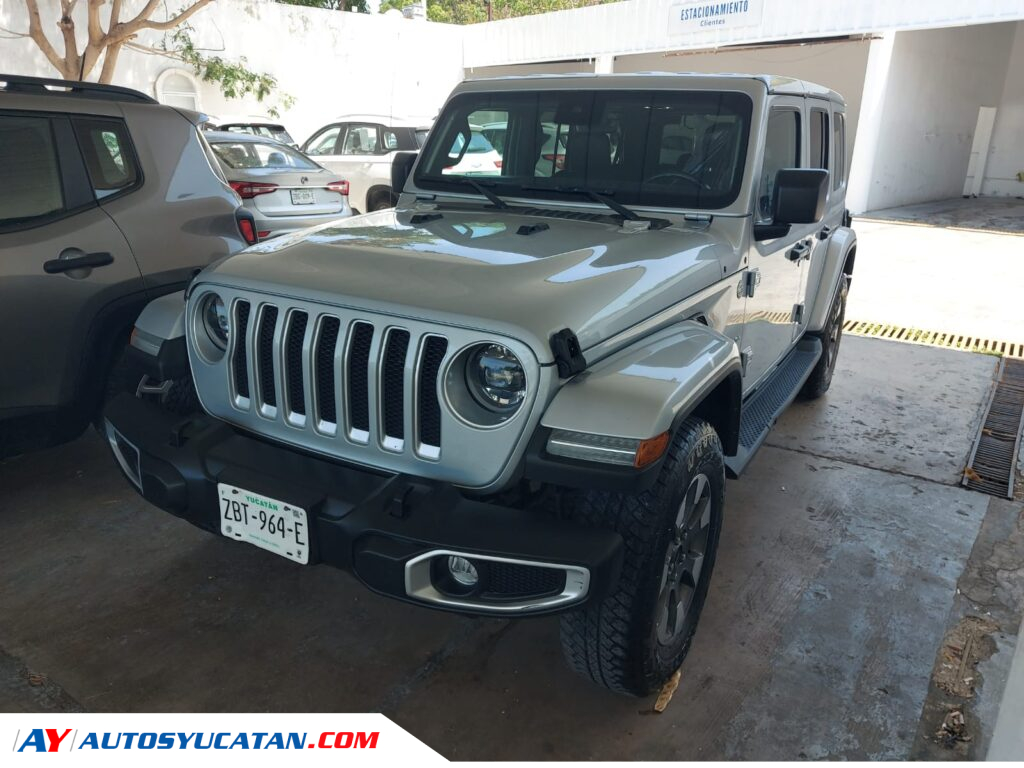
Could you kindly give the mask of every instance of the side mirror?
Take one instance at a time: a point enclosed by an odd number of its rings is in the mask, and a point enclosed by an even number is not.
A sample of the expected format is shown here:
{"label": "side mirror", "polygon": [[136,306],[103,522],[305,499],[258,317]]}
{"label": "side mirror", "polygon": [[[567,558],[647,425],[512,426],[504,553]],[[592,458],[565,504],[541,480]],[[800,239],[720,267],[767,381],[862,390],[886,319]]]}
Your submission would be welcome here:
{"label": "side mirror", "polygon": [[755,226],[755,239],[760,240],[775,238],[786,235],[793,224],[812,224],[821,220],[824,216],[828,185],[829,171],[822,169],[782,169],[777,172],[774,191],[773,210],[773,221],[769,224]]}
{"label": "side mirror", "polygon": [[823,169],[783,169],[777,172],[776,178],[773,222],[777,224],[809,224],[818,222],[823,218],[827,193],[828,171]]}
{"label": "side mirror", "polygon": [[391,171],[391,187],[394,195],[400,195],[403,191],[406,183],[417,158],[417,153],[413,152],[399,152],[394,155]]}

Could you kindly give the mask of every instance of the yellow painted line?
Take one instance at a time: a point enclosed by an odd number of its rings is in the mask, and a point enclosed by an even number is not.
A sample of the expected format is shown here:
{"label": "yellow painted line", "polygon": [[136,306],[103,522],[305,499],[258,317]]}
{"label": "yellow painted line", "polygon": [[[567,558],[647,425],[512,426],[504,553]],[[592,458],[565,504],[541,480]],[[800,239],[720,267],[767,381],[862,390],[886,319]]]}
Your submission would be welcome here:
{"label": "yellow painted line", "polygon": [[981,338],[952,332],[925,330],[891,324],[857,320],[848,320],[844,322],[844,331],[849,334],[871,338],[881,338],[890,340],[958,350],[1001,355],[1010,358],[1024,359],[1024,342],[1010,342],[1003,340]]}

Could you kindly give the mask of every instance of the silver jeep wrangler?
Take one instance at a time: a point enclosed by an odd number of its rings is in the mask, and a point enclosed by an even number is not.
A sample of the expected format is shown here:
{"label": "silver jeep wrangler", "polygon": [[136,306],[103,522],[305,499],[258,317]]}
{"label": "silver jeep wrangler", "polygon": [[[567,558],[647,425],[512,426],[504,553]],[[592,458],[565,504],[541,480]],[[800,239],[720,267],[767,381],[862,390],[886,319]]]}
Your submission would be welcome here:
{"label": "silver jeep wrangler", "polygon": [[[152,302],[137,323],[132,350],[141,385],[108,404],[105,429],[115,456],[130,481],[154,504],[201,527],[304,564],[323,563],[346,569],[374,591],[416,604],[474,615],[525,616],[561,612],[562,644],[573,669],[614,691],[643,695],[656,689],[681,666],[706,597],[721,530],[726,479],[743,471],[781,411],[798,395],[814,399],[830,388],[857,242],[844,203],[847,171],[843,99],[828,88],[774,76],[648,74],[512,78],[465,82],[451,95],[419,156],[396,157],[393,188],[403,190],[396,208],[339,221],[252,247],[202,270],[185,293]],[[461,162],[486,124],[497,159],[488,164]]]}

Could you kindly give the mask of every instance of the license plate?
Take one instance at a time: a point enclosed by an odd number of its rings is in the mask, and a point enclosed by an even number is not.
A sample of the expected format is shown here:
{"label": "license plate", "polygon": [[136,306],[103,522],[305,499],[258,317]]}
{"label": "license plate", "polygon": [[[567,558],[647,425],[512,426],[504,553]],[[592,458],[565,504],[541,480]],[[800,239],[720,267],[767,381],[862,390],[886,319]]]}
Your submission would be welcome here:
{"label": "license plate", "polygon": [[309,531],[306,511],[279,500],[237,487],[218,483],[218,491],[220,499],[221,531],[224,536],[249,543],[302,564],[307,564],[309,560]]}
{"label": "license plate", "polygon": [[298,205],[314,204],[314,194],[313,190],[303,189],[294,189],[290,191],[292,204]]}

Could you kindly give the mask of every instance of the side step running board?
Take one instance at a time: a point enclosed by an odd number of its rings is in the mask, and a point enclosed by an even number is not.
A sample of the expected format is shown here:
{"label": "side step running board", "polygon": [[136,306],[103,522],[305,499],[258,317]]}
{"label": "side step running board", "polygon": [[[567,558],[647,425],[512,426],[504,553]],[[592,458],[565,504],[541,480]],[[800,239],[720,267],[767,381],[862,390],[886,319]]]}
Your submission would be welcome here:
{"label": "side step running board", "polygon": [[811,373],[822,353],[822,346],[819,338],[808,336],[802,339],[761,387],[743,405],[737,456],[725,457],[727,477],[737,478],[750,462],[783,411],[791,404]]}

